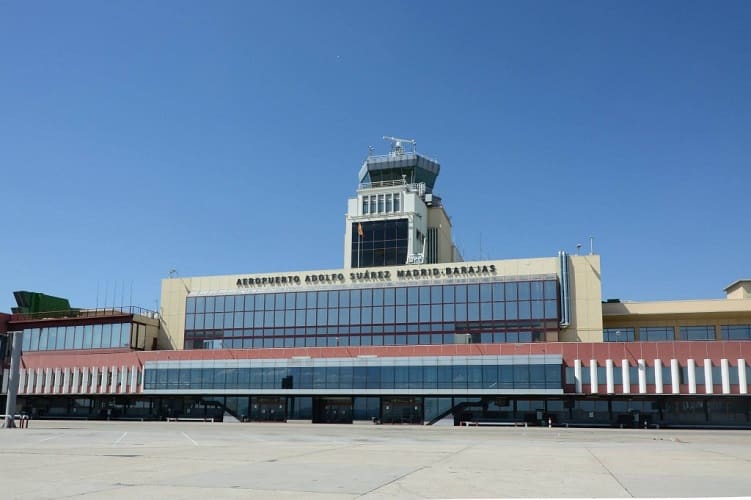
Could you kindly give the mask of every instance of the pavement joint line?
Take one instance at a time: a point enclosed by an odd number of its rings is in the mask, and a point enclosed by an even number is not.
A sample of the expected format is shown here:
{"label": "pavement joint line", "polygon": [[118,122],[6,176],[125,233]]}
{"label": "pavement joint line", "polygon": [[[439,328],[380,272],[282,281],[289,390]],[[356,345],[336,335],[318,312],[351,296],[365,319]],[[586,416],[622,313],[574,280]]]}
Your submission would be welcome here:
{"label": "pavement joint line", "polygon": [[135,485],[126,484],[120,483],[116,483],[109,486],[100,488],[95,490],[88,491],[84,491],[58,498],[68,498],[85,497],[91,495],[97,495],[101,493],[113,490],[122,489],[128,488]]}
{"label": "pavement joint line", "polygon": [[380,489],[390,485],[410,475],[425,469],[430,468],[437,464],[465,451],[475,446],[472,445],[468,445],[457,451],[452,453],[446,453],[446,455],[434,461],[407,472],[389,481],[367,491],[354,498],[360,498],[370,494]]}
{"label": "pavement joint line", "polygon": [[746,462],[751,462],[751,459],[743,457],[730,454],[723,452],[701,448],[699,448],[699,450],[704,452],[718,455],[722,456],[726,458],[730,458],[736,460],[740,460]]}
{"label": "pavement joint line", "polygon": [[292,455],[281,456],[270,459],[266,459],[258,461],[252,463],[257,463],[268,462],[273,461],[278,462],[282,460],[293,459],[302,457],[312,455],[334,451],[340,450],[351,447],[357,447],[357,445],[345,445],[343,446],[333,447],[320,450],[314,450]]}
{"label": "pavement joint line", "polygon": [[182,435],[186,437],[189,440],[196,446],[198,446],[200,445],[187,434],[184,432],[182,432]]}
{"label": "pavement joint line", "polygon": [[390,485],[414,473],[422,470],[429,467],[429,465],[424,465],[419,467],[412,470],[406,472],[390,480],[367,491],[355,497],[356,498],[361,498],[374,492],[385,487]]}
{"label": "pavement joint line", "polygon": [[592,451],[588,446],[586,450],[608,473],[617,483],[629,496],[629,497],[634,498],[634,495],[630,491],[612,472]]}
{"label": "pavement joint line", "polygon": [[56,436],[51,436],[40,440],[38,441],[39,443],[49,441],[57,438],[61,436],[57,435],[54,435]]}
{"label": "pavement joint line", "polygon": [[113,447],[120,443],[126,436],[128,434],[127,430],[126,432],[123,432],[123,433],[118,439],[114,441],[113,445],[112,445]]}

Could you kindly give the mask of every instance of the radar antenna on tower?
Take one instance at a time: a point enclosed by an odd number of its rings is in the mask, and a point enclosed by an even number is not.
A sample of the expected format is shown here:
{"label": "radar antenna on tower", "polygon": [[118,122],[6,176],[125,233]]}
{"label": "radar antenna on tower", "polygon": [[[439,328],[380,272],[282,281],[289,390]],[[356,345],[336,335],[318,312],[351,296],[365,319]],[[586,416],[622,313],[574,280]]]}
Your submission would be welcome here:
{"label": "radar antenna on tower", "polygon": [[416,141],[413,139],[406,139],[389,136],[383,136],[383,139],[393,142],[392,143],[390,154],[393,156],[401,155],[405,154],[404,148],[404,144],[412,144],[412,149],[411,153],[416,153]]}

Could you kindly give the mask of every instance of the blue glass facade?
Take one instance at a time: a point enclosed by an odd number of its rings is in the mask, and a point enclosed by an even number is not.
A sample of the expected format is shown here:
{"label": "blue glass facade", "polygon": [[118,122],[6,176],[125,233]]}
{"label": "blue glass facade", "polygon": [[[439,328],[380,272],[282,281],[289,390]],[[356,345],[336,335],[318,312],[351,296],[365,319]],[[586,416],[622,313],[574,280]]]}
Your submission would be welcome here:
{"label": "blue glass facade", "polygon": [[131,323],[115,323],[113,324],[97,324],[66,326],[55,326],[24,329],[22,352],[68,350],[127,348],[131,347],[131,333],[133,329]]}
{"label": "blue glass facade", "polygon": [[397,286],[254,293],[188,297],[186,304],[185,349],[351,346],[526,342],[543,341],[547,332],[559,332],[559,299],[557,278],[551,277],[516,281],[493,281],[434,284],[421,286]]}
{"label": "blue glass facade", "polygon": [[524,392],[560,394],[563,389],[563,372],[562,357],[553,355],[530,356],[498,356],[338,359],[317,359],[298,361],[290,359],[195,362],[164,362],[146,363],[143,388],[145,393],[178,393],[185,392],[231,394],[407,394],[498,394]]}

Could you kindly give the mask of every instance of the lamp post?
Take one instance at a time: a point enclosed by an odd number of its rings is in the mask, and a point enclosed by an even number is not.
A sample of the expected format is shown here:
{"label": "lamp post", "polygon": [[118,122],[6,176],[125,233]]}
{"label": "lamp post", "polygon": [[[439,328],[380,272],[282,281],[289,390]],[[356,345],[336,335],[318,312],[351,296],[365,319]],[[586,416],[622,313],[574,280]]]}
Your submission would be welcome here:
{"label": "lamp post", "polygon": [[23,331],[8,332],[9,339],[12,343],[10,371],[9,376],[9,382],[7,387],[6,404],[4,428],[12,428],[16,427],[14,419],[16,410],[16,400],[18,389],[23,336]]}

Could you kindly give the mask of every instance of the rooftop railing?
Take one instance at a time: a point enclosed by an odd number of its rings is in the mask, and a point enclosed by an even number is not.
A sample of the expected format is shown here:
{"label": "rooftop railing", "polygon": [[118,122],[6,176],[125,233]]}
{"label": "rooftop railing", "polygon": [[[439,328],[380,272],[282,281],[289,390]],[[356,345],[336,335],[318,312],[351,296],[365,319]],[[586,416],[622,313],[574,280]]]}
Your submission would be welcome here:
{"label": "rooftop railing", "polygon": [[114,307],[87,309],[75,309],[52,311],[29,313],[15,313],[11,314],[10,321],[25,321],[30,320],[53,319],[88,318],[127,315],[139,315],[158,320],[159,316],[158,312],[135,306],[124,306],[122,307]]}
{"label": "rooftop railing", "polygon": [[377,188],[403,187],[410,192],[417,192],[421,197],[426,191],[426,186],[424,182],[416,183],[408,183],[403,180],[389,180],[385,181],[378,181],[367,183],[362,183],[358,184],[358,191],[361,190]]}

